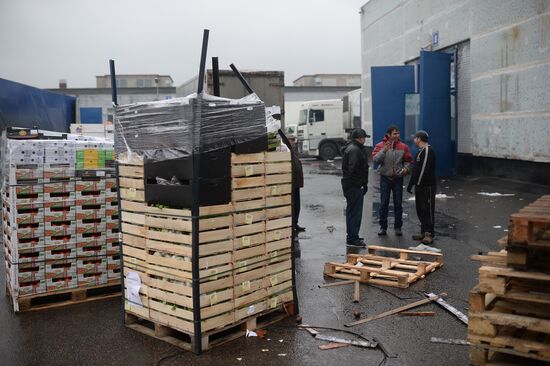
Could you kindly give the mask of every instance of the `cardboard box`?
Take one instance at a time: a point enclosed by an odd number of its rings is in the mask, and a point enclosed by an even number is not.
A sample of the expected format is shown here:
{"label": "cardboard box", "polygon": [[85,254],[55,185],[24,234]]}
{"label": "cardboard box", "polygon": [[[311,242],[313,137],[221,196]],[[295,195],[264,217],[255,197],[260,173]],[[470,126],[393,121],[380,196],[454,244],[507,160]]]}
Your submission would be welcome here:
{"label": "cardboard box", "polygon": [[117,186],[117,182],[116,178],[105,178],[105,189],[115,189],[116,191]]}
{"label": "cardboard box", "polygon": [[77,272],[80,276],[80,274],[95,272],[105,272],[107,268],[107,256],[98,256],[100,257],[95,257],[77,258]]}
{"label": "cardboard box", "polygon": [[9,221],[17,224],[18,225],[26,225],[38,223],[44,221],[44,208],[34,208],[27,210],[6,210],[6,217]]}
{"label": "cardboard box", "polygon": [[45,252],[43,247],[33,247],[25,249],[17,248],[13,248],[13,251],[11,251],[11,261],[19,264],[26,263],[32,263],[41,262],[45,260]]}
{"label": "cardboard box", "polygon": [[106,181],[102,178],[78,178],[76,182],[76,190],[79,191],[84,191],[88,192],[95,191],[103,191],[106,189],[105,186]]}
{"label": "cardboard box", "polygon": [[65,260],[71,258],[76,258],[77,254],[76,243],[72,242],[73,243],[67,243],[52,245],[48,244],[45,248],[45,258],[48,262],[48,260]]}
{"label": "cardboard box", "polygon": [[76,206],[76,218],[79,220],[102,219],[105,218],[106,211],[105,204],[96,204],[90,205]]}
{"label": "cardboard box", "polygon": [[44,193],[44,202],[53,202],[70,201],[74,201],[76,198],[76,193],[73,191],[70,191],[66,192],[60,192]]}
{"label": "cardboard box", "polygon": [[67,164],[63,165],[44,165],[43,173],[43,177],[46,182],[53,182],[57,180],[64,179],[62,180],[70,179],[74,179],[75,175],[75,168],[74,164]]}
{"label": "cardboard box", "polygon": [[65,245],[73,243],[75,243],[77,239],[76,238],[76,233],[72,233],[74,234],[66,234],[58,235],[46,236],[46,241],[48,245]]}
{"label": "cardboard box", "polygon": [[94,219],[92,220],[77,220],[76,228],[77,234],[88,234],[105,232],[106,228],[106,224],[104,219]]}
{"label": "cardboard box", "polygon": [[9,164],[9,184],[12,185],[24,183],[30,181],[36,181],[35,184],[41,184],[44,176],[43,165],[25,166],[26,165]]}
{"label": "cardboard box", "polygon": [[77,245],[80,243],[100,243],[102,244],[106,242],[106,235],[104,231],[103,232],[87,233],[77,233]]}
{"label": "cardboard box", "polygon": [[116,201],[117,200],[108,202],[106,197],[105,210],[105,216],[107,217],[111,217],[115,215],[118,215],[118,202]]}
{"label": "cardboard box", "polygon": [[36,280],[32,280],[23,282],[19,282],[17,289],[15,290],[16,296],[24,296],[38,294],[46,292],[46,279],[38,279]]}
{"label": "cardboard box", "polygon": [[82,193],[80,192],[77,193],[76,205],[78,206],[95,205],[99,204],[104,205],[105,203],[105,196],[101,193],[102,194],[90,195],[79,195],[78,193]]}
{"label": "cardboard box", "polygon": [[71,192],[75,191],[75,181],[67,180],[65,181],[61,181],[46,183],[44,185],[44,193],[60,193]]}
{"label": "cardboard box", "polygon": [[77,288],[78,286],[78,279],[76,275],[61,277],[50,278],[46,279],[46,286],[47,292],[51,292],[60,291],[68,289]]}
{"label": "cardboard box", "polygon": [[27,239],[39,238],[44,236],[45,230],[44,223],[35,223],[27,225],[18,225],[14,223],[11,228],[14,233],[10,238],[16,237],[18,240]]}
{"label": "cardboard box", "polygon": [[45,222],[45,236],[63,236],[76,234],[76,221],[63,221],[59,222]]}
{"label": "cardboard box", "polygon": [[73,201],[60,201],[58,202],[49,202],[45,203],[44,216],[44,221],[47,222],[72,221],[76,220],[76,206],[68,204],[75,202]]}
{"label": "cardboard box", "polygon": [[107,254],[108,256],[120,254],[120,242],[118,238],[118,237],[115,239],[106,239]]}
{"label": "cardboard box", "polygon": [[101,285],[108,283],[108,276],[107,271],[101,272],[92,272],[78,275],[78,287],[89,287]]}
{"label": "cardboard box", "polygon": [[103,257],[107,255],[107,246],[105,242],[102,243],[98,241],[96,242],[89,243],[85,242],[77,242],[76,246],[77,256],[78,258],[89,257],[98,257],[103,256]]}
{"label": "cardboard box", "polygon": [[16,280],[18,283],[35,281],[38,280],[45,280],[45,264],[44,260],[39,262],[13,264],[11,265],[12,275],[12,279]]}
{"label": "cardboard box", "polygon": [[77,271],[77,261],[74,257],[73,259],[47,260],[45,267],[46,279],[58,278],[62,278],[72,276],[76,279]]}

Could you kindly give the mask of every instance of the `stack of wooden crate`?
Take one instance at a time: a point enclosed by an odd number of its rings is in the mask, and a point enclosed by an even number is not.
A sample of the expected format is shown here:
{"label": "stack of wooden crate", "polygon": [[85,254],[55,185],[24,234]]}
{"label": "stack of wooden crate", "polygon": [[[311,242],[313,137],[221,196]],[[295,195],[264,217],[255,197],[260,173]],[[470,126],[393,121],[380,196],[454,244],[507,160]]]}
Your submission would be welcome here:
{"label": "stack of wooden crate", "polygon": [[[3,236],[7,278],[7,292],[11,297],[15,311],[20,311],[55,306],[112,295],[119,291],[120,277],[120,254],[118,236],[118,210],[113,148],[113,143],[100,141],[40,140],[7,140],[4,159],[3,208]],[[106,204],[111,208],[107,211]]]}
{"label": "stack of wooden crate", "polygon": [[[243,328],[254,329],[265,315],[275,313],[283,315],[290,311],[289,304],[293,301],[291,254],[292,221],[291,188],[292,181],[290,153],[263,152],[231,156],[232,201],[222,205],[200,207],[198,246],[199,255],[201,347],[204,351],[221,340],[216,337],[224,331],[223,339],[242,335]],[[126,322],[129,327],[189,350],[194,350],[193,260],[192,253],[193,238],[191,210],[149,205],[145,202],[143,162],[134,155],[131,159],[120,157],[119,172],[124,270]]]}
{"label": "stack of wooden crate", "polygon": [[488,365],[492,362],[503,361],[507,364],[531,364],[537,360],[550,362],[550,261],[540,259],[548,258],[550,251],[550,196],[543,197],[510,216],[508,239],[503,241],[506,249],[499,252],[491,252],[485,256],[474,256],[484,263],[479,271],[480,282],[471,292],[468,337],[471,344],[470,361],[473,365]]}

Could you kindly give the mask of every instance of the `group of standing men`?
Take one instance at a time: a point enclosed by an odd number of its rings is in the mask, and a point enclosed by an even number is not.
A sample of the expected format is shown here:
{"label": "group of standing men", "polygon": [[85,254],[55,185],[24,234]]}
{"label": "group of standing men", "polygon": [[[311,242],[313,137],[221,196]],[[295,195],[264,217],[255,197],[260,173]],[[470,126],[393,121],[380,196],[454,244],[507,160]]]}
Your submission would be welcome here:
{"label": "group of standing men", "polygon": [[[428,142],[429,134],[421,129],[414,134],[414,143],[419,149],[415,156],[414,161],[407,145],[400,140],[400,132],[397,126],[390,125],[383,140],[376,144],[372,153],[372,159],[380,175],[379,237],[387,235],[388,225],[388,210],[391,196],[393,196],[394,216],[394,232],[396,236],[402,236],[402,200],[405,175],[411,175],[407,188],[407,192],[411,193],[414,186],[416,209],[420,224],[420,233],[412,236],[414,240],[419,240],[425,244],[432,244],[434,235],[434,218],[436,183],[435,168],[435,153]],[[352,132],[352,141],[342,149],[343,156],[342,165],[343,176],[342,181],[342,188],[347,202],[346,211],[346,227],[347,233],[346,242],[347,246],[365,247],[364,239],[359,237],[359,231],[362,219],[363,199],[368,190],[369,157],[364,144],[368,136],[363,129],[358,129]]]}

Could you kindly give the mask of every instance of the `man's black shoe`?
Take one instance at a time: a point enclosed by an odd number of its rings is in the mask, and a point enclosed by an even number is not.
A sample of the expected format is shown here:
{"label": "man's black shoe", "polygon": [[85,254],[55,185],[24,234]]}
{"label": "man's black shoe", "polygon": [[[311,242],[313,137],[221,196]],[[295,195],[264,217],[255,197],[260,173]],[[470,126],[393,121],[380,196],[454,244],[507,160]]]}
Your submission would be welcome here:
{"label": "man's black shoe", "polygon": [[351,243],[347,243],[346,245],[350,247],[355,247],[362,248],[366,247],[366,244],[361,240]]}
{"label": "man's black shoe", "polygon": [[295,228],[297,232],[303,232],[307,230],[305,228],[298,225],[296,225]]}
{"label": "man's black shoe", "polygon": [[378,233],[376,234],[379,236],[386,236],[387,234],[387,233],[386,229],[380,229]]}
{"label": "man's black shoe", "polygon": [[402,232],[401,228],[396,228],[395,231],[395,235],[397,236],[401,236],[403,235]]}

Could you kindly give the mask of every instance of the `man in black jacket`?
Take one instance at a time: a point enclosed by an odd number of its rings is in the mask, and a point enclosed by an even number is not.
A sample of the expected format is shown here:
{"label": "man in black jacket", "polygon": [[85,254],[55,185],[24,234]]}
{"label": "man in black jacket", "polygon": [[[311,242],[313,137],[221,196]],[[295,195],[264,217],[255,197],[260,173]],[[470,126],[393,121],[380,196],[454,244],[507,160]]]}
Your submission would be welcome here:
{"label": "man in black jacket", "polygon": [[436,155],[431,145],[428,144],[428,135],[426,131],[420,130],[414,134],[414,143],[420,149],[415,156],[413,171],[407,189],[408,193],[412,193],[412,187],[415,186],[415,200],[417,215],[421,224],[421,231],[420,235],[413,235],[413,240],[420,240],[425,244],[432,244],[434,236],[434,217],[435,209],[436,177],[435,173],[436,163]]}
{"label": "man in black jacket", "polygon": [[342,186],[343,192],[347,202],[346,211],[346,229],[347,233],[346,242],[347,246],[362,247],[366,247],[363,239],[358,236],[362,220],[363,202],[363,197],[367,190],[369,168],[368,161],[368,155],[364,146],[366,137],[369,137],[363,129],[355,129],[352,134],[352,141],[343,149],[342,172],[343,170]]}

